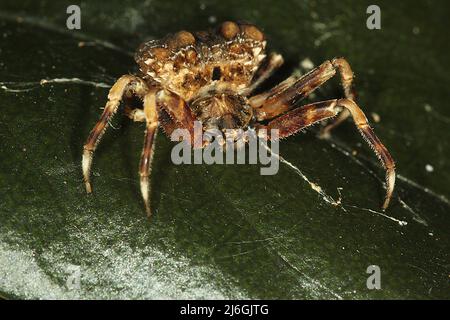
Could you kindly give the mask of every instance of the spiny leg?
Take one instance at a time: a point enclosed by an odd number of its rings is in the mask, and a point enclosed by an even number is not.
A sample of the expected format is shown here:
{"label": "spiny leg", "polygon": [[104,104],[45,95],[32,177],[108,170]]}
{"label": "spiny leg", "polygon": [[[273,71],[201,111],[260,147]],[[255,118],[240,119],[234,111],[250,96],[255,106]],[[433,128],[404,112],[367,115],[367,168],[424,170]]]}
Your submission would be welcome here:
{"label": "spiny leg", "polygon": [[116,82],[110,90],[108,96],[108,101],[99,120],[90,133],[85,144],[82,159],[82,164],[83,176],[87,193],[91,193],[92,189],[90,181],[90,174],[94,152],[100,140],[108,126],[110,120],[117,110],[120,104],[120,102],[124,93],[132,83],[134,91],[138,94],[143,94],[147,89],[145,83],[140,79],[131,75],[124,75],[116,81]]}
{"label": "spiny leg", "polygon": [[[250,99],[250,105],[254,108],[260,108],[265,102],[268,98],[276,95],[282,92],[289,87],[293,86],[300,77],[296,75],[292,75],[271,89],[269,90],[253,96]],[[262,118],[263,114],[258,114],[262,121],[263,120]],[[281,110],[277,115],[282,113]]]}
{"label": "spiny leg", "polygon": [[158,108],[163,109],[178,126],[182,128],[187,129],[190,131],[193,130],[193,124],[195,117],[192,113],[186,102],[182,98],[176,94],[165,90],[160,90],[156,97],[158,104]]}
{"label": "spiny leg", "polygon": [[333,65],[338,71],[340,75],[341,80],[341,84],[344,90],[345,99],[346,98],[351,100],[355,100],[355,94],[353,88],[354,73],[353,72],[348,62],[343,58],[336,58],[331,61]]}
{"label": "spiny leg", "polygon": [[271,90],[267,93],[263,93],[252,97],[249,100],[250,105],[255,109],[256,116],[259,121],[267,119],[271,119],[283,113],[288,111],[298,102],[310,94],[316,89],[335,75],[337,70],[341,76],[341,80],[345,96],[350,99],[354,98],[352,91],[353,74],[347,62],[341,58],[326,61],[316,68],[299,78],[290,77]]}
{"label": "spiny leg", "polygon": [[291,77],[281,83],[276,90],[272,90],[270,95],[261,100],[261,97],[256,96],[249,99],[250,106],[254,108],[256,116],[259,121],[273,118],[283,113],[288,111],[299,101],[306,97],[325,82],[334,76],[336,72],[334,67],[330,61],[326,61],[318,67],[312,70],[292,83],[292,78]]}
{"label": "spiny leg", "polygon": [[154,89],[144,97],[144,109],[143,111],[145,115],[146,125],[143,150],[141,156],[139,168],[140,180],[140,187],[147,215],[149,217],[151,216],[150,199],[150,183],[151,163],[153,158],[155,141],[158,124],[158,116],[156,108],[156,91]]}
{"label": "spiny leg", "polygon": [[[341,83],[344,90],[344,94],[346,98],[355,101],[356,95],[353,86],[354,74],[348,62],[343,58],[337,58],[332,61],[333,65],[337,68],[341,76]],[[329,138],[331,130],[335,128],[350,116],[350,112],[348,109],[344,109],[338,116],[338,117],[332,120],[332,122],[327,125],[322,129],[320,133],[320,137],[325,138]]]}
{"label": "spiny leg", "polygon": [[367,118],[363,112],[353,100],[347,99],[338,99],[338,105],[347,109],[350,113],[359,131],[363,137],[376,154],[381,162],[386,171],[386,196],[382,207],[384,211],[387,208],[392,197],[395,184],[396,175],[395,172],[395,163],[392,157],[386,148],[375,134],[368,122]]}
{"label": "spiny leg", "polygon": [[270,134],[270,129],[278,129],[280,138],[287,137],[315,123],[335,116],[344,109],[349,111],[353,118],[357,128],[369,145],[376,153],[386,171],[386,197],[382,206],[383,210],[388,207],[394,189],[395,181],[395,164],[391,156],[388,151],[375,134],[368,123],[367,119],[362,110],[356,104],[353,100],[347,99],[337,99],[327,101],[319,102],[306,105],[293,110],[271,121],[265,126],[258,127],[267,129]]}
{"label": "spiny leg", "polygon": [[195,115],[194,115],[186,102],[179,96],[169,91],[162,90],[157,93],[156,97],[158,110],[160,113],[160,123],[166,134],[169,135],[177,128],[188,130],[192,138],[191,143],[194,148],[201,148],[203,145],[203,135],[196,135],[194,131],[194,122],[197,120]]}
{"label": "spiny leg", "polygon": [[270,121],[266,126],[260,126],[259,128],[267,129],[269,134],[271,129],[277,129],[278,131],[279,138],[285,138],[303,129],[316,123],[336,116],[340,110],[336,109],[337,99],[324,101],[308,104],[295,109]]}
{"label": "spiny leg", "polygon": [[282,65],[284,61],[281,55],[277,53],[272,52],[264,59],[252,78],[250,86],[246,88],[246,90],[241,94],[247,95],[254,91],[258,86],[272,75],[274,71]]}

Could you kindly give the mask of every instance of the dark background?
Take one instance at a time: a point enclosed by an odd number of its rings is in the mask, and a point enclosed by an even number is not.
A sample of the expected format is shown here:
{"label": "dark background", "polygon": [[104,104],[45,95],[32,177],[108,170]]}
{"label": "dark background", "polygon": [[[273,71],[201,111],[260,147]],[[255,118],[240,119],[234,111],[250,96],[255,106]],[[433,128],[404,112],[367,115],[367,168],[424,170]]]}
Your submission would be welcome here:
{"label": "dark background", "polygon": [[[0,1],[0,293],[5,298],[269,298],[300,299],[449,298],[450,165],[449,160],[449,80],[448,1],[377,2],[381,9],[381,30],[366,29],[367,1],[81,1],[81,31],[71,31],[66,29],[66,9],[73,1]],[[82,182],[80,164],[83,143],[106,101],[108,88],[118,76],[137,70],[131,55],[140,42],[183,29],[200,30],[215,26],[223,20],[247,20],[260,26],[268,37],[269,49],[283,53],[286,63],[266,88],[294,72],[304,72],[299,63],[307,58],[317,65],[327,59],[344,55],[355,71],[358,99],[377,133],[397,162],[398,181],[392,205],[384,214],[379,210],[384,193],[382,183],[384,174],[371,150],[366,146],[350,120],[338,128],[329,142],[317,138],[317,128],[282,141],[279,153],[303,174],[282,163],[276,176],[260,176],[259,166],[221,165],[174,166],[170,160],[171,142],[162,134],[158,136],[152,176],[154,218],[147,222],[139,192],[137,170],[144,128],[118,115],[95,154],[93,177],[94,195],[86,196]],[[366,289],[367,267],[374,264],[381,268],[382,290]],[[315,100],[342,96],[337,79],[316,92]],[[81,275],[80,288],[69,290],[65,282],[78,267]],[[71,81],[40,85],[41,79],[82,78],[82,84]],[[305,181],[305,177],[323,188],[320,195]],[[337,200],[341,194],[341,205],[330,205],[330,198]],[[381,121],[374,122],[373,112]]]}

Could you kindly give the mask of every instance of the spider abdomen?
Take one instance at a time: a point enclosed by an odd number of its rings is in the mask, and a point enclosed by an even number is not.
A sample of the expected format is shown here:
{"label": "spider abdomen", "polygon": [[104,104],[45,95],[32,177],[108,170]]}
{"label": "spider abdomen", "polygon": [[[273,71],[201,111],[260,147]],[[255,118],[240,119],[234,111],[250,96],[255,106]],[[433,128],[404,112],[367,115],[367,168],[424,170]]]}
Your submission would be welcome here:
{"label": "spider abdomen", "polygon": [[211,90],[220,91],[231,91],[239,93],[248,87],[254,74],[265,57],[265,43],[263,33],[253,25],[245,24],[237,24],[233,22],[224,22],[218,30],[191,33],[186,31],[182,31],[159,40],[153,40],[142,44],[135,55],[135,59],[139,66],[142,73],[158,83],[163,87],[172,91],[188,102],[196,98],[203,92]]}

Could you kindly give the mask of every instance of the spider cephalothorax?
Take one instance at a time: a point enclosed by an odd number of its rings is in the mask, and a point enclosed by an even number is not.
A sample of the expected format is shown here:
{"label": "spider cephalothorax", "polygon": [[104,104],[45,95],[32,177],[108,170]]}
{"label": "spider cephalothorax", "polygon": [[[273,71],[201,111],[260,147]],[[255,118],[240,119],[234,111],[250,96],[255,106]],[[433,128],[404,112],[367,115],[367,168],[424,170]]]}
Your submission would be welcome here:
{"label": "spider cephalothorax", "polygon": [[[283,62],[281,55],[275,53],[265,54],[266,43],[264,35],[256,26],[246,23],[224,22],[218,29],[204,32],[190,32],[184,31],[142,44],[137,51],[135,59],[140,68],[140,76],[124,75],[111,88],[106,106],[100,119],[90,134],[84,147],[82,166],[87,193],[91,192],[90,175],[93,153],[111,118],[116,112],[122,100],[125,105],[125,112],[132,120],[146,122],[144,145],[139,169],[142,194],[148,216],[150,214],[149,179],[156,132],[159,125],[168,136],[176,129],[186,129],[194,136],[194,121],[201,121],[203,130],[247,129],[250,125],[257,130],[266,129],[278,129],[280,139],[289,136],[313,124],[339,115],[335,122],[324,129],[325,134],[351,114],[359,131],[376,153],[386,170],[387,193],[382,209],[387,207],[391,198],[395,182],[395,171],[394,162],[386,148],[375,135],[362,111],[355,102],[352,89],[353,73],[345,59],[338,58],[325,62],[302,77],[290,77],[268,91],[256,95],[252,94],[255,88],[272,74]],[[336,74],[340,75],[345,97],[298,106],[300,101]],[[205,146],[205,141],[193,141],[193,146]],[[136,107],[135,102],[137,97],[141,104]]]}

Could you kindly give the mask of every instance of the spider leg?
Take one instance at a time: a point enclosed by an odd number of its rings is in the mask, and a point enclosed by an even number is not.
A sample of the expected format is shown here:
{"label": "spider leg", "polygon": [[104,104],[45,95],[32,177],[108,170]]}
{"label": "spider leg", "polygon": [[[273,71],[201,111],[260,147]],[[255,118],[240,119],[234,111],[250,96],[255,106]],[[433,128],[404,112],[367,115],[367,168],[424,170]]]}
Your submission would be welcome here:
{"label": "spider leg", "polygon": [[272,75],[274,71],[282,65],[284,61],[282,56],[278,53],[272,52],[263,60],[260,66],[255,73],[252,79],[250,84],[242,93],[243,95],[247,95],[254,91],[258,86]]}
{"label": "spider leg", "polygon": [[195,116],[191,111],[186,101],[185,101],[179,96],[174,93],[162,90],[157,93],[157,107],[160,114],[160,123],[167,135],[171,135],[172,131],[178,128],[188,130],[192,138],[191,143],[195,148],[203,146],[203,139],[202,135],[196,136],[194,130],[194,122],[197,120]]}
{"label": "spider leg", "polygon": [[[278,94],[283,91],[289,87],[293,86],[299,78],[298,76],[294,75],[292,75],[271,89],[262,93],[252,96],[249,101],[250,101],[250,105],[254,108],[261,108],[261,107],[266,101],[269,97],[274,96]],[[277,115],[282,113],[282,111],[280,111]],[[260,118],[263,115],[259,114]],[[263,120],[262,117],[261,120]]]}
{"label": "spider leg", "polygon": [[388,207],[394,189],[395,181],[395,163],[389,152],[372,130],[364,113],[353,100],[347,99],[334,99],[310,104],[300,107],[289,112],[272,120],[265,126],[258,127],[266,129],[270,132],[270,129],[279,129],[279,138],[285,138],[305,128],[318,122],[336,116],[340,111],[347,110],[351,114],[358,130],[369,145],[375,152],[386,171],[386,196],[382,208],[385,209]]}
{"label": "spider leg", "polygon": [[131,75],[124,75],[117,80],[110,90],[108,96],[108,101],[99,120],[90,133],[85,144],[82,159],[82,164],[83,176],[87,193],[91,193],[92,189],[90,181],[90,174],[94,152],[103,135],[109,124],[110,120],[116,112],[120,104],[122,97],[126,90],[133,90],[137,95],[142,95],[146,92],[147,87],[143,80]]}
{"label": "spider leg", "polygon": [[352,90],[353,73],[345,59],[339,58],[330,61],[326,61],[316,68],[299,78],[290,77],[268,92],[251,97],[249,100],[250,105],[255,109],[256,116],[258,120],[271,119],[291,109],[297,103],[334,76],[338,71],[341,76],[341,80],[346,98],[353,99],[354,97]]}
{"label": "spider leg", "polygon": [[346,98],[351,100],[355,100],[355,93],[353,89],[353,86],[354,74],[348,62],[343,58],[336,58],[332,60],[332,62],[333,66],[337,69],[340,75],[341,80],[341,84],[344,90],[345,99]]}
{"label": "spider leg", "polygon": [[[337,58],[332,61],[333,65],[337,68],[340,74],[341,78],[341,83],[344,90],[344,94],[346,98],[355,101],[356,95],[353,86],[354,74],[348,62],[343,58]],[[331,130],[336,127],[344,121],[350,116],[350,112],[348,109],[344,109],[338,116],[338,117],[332,120],[332,122],[327,125],[321,130],[320,135],[322,138],[326,138],[330,137]]]}
{"label": "spider leg", "polygon": [[271,90],[272,92],[267,97],[251,97],[249,100],[250,105],[255,109],[256,116],[258,120],[271,119],[289,110],[299,101],[310,94],[318,87],[335,75],[335,69],[330,61],[326,61],[318,67],[312,70],[300,78],[294,81],[295,78],[289,78],[286,80],[286,84],[281,83],[276,90]]}
{"label": "spider leg", "polygon": [[279,138],[285,138],[296,133],[305,128],[323,120],[334,117],[339,113],[339,109],[336,108],[337,100],[322,101],[302,106],[280,116],[272,120],[265,126],[260,126],[259,128],[267,129],[269,134],[271,129],[278,129]]}
{"label": "spider leg", "polygon": [[143,150],[141,156],[139,168],[140,182],[140,187],[147,215],[149,217],[151,216],[150,199],[150,183],[151,163],[153,158],[155,141],[158,127],[158,115],[156,107],[156,90],[153,90],[144,96],[144,107],[143,111],[145,116],[146,126]]}

